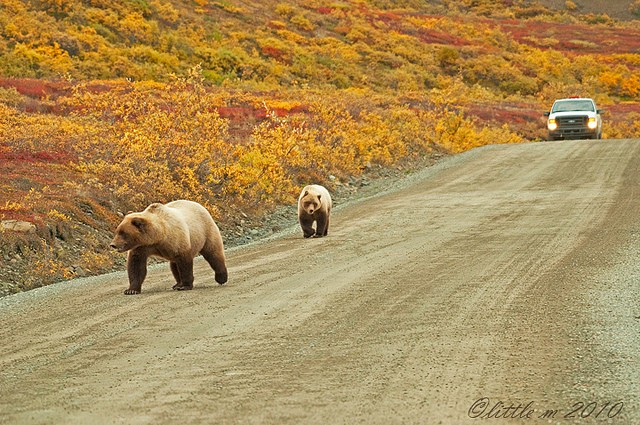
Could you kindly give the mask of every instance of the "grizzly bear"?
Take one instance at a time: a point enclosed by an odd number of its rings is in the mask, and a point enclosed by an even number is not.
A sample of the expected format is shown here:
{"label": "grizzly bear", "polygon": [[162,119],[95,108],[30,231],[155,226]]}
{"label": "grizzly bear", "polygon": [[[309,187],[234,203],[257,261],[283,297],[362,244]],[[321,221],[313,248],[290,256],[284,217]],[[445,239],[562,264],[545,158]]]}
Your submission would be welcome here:
{"label": "grizzly bear", "polygon": [[193,286],[193,260],[200,253],[215,271],[215,280],[220,284],[226,283],[228,279],[222,238],[219,229],[208,211],[201,205],[195,202],[184,200],[178,200],[166,204],[154,203],[148,206],[144,211],[127,214],[117,228],[110,246],[120,252],[128,251],[127,266],[129,288],[123,292],[127,295],[139,294],[147,272],[147,259],[151,256],[163,258],[170,262],[170,268],[176,281],[173,290],[191,290]]}
{"label": "grizzly bear", "polygon": [[[303,231],[304,238],[327,236],[330,219],[330,214],[332,206],[332,199],[327,189],[323,185],[307,185],[303,188],[298,200],[298,216],[300,225]],[[314,231],[313,225],[315,221],[316,226]]]}

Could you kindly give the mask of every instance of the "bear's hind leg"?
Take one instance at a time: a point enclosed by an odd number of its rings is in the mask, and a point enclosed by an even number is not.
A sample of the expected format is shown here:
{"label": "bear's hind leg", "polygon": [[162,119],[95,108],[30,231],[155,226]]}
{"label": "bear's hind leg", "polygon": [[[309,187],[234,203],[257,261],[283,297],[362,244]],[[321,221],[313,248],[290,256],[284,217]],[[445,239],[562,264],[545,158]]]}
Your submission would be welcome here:
{"label": "bear's hind leg", "polygon": [[[193,289],[193,283],[194,279],[193,272],[193,259],[180,259],[171,265],[175,264],[175,268],[179,276],[179,281],[173,287],[174,290],[189,290]],[[172,270],[173,272],[173,265]]]}
{"label": "bear's hind leg", "polygon": [[[228,274],[225,261],[224,254],[223,252],[217,252],[216,248],[205,247],[201,252],[202,255],[212,268],[214,270],[216,282],[222,285],[227,282],[228,278]],[[218,251],[222,251],[221,247]]]}

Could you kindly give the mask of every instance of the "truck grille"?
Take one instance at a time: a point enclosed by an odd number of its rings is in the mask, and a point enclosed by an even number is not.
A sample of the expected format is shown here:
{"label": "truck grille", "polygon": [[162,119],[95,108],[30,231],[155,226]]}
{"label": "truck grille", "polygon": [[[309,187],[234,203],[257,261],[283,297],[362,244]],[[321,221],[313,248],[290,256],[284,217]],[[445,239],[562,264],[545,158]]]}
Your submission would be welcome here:
{"label": "truck grille", "polygon": [[556,118],[556,121],[560,130],[568,131],[575,130],[583,131],[587,129],[588,116],[563,116]]}

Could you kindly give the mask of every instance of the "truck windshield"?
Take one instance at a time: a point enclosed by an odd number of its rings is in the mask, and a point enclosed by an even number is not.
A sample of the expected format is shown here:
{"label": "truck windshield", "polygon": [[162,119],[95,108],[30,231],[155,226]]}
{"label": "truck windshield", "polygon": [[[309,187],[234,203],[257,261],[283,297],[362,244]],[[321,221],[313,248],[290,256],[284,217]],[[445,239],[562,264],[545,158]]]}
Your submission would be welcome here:
{"label": "truck windshield", "polygon": [[552,112],[560,112],[579,111],[583,111],[594,112],[594,106],[592,102],[588,100],[564,100],[555,102],[552,109]]}

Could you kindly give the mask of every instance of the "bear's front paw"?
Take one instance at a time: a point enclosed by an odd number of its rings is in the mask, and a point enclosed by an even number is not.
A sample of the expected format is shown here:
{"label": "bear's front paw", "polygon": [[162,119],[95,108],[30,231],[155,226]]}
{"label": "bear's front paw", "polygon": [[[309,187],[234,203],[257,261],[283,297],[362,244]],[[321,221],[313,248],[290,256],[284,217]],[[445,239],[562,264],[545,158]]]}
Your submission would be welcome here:
{"label": "bear's front paw", "polygon": [[193,289],[193,285],[187,286],[180,284],[175,284],[172,288],[175,290],[182,291],[187,290],[191,290]]}
{"label": "bear's front paw", "polygon": [[124,291],[125,296],[126,295],[131,295],[140,294],[141,292],[142,291],[138,290],[135,289],[130,288]]}
{"label": "bear's front paw", "polygon": [[222,285],[226,283],[228,279],[228,273],[226,272],[217,272],[219,273],[215,273],[215,279],[218,284]]}

